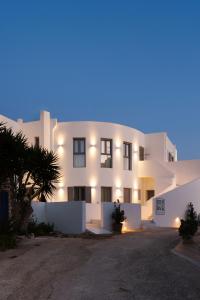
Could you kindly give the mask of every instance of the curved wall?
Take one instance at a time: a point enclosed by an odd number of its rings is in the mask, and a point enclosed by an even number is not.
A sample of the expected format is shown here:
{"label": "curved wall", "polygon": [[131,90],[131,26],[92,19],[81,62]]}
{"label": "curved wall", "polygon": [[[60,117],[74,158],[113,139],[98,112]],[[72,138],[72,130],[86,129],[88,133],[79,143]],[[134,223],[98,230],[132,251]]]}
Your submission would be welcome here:
{"label": "curved wall", "polygon": [[[137,202],[138,198],[138,183],[137,179],[138,155],[138,146],[145,146],[145,137],[143,133],[139,131],[122,125],[109,123],[97,122],[58,122],[53,132],[54,148],[53,150],[57,152],[60,159],[60,164],[62,168],[62,180],[59,185],[60,187],[54,197],[57,201],[67,201],[67,187],[72,186],[92,186],[92,203],[99,203],[101,198],[101,186],[107,186],[112,187],[112,200],[115,201],[118,197],[123,203],[123,188],[132,188],[132,202]],[[73,168],[73,138],[86,138],[86,168]],[[100,138],[107,138],[113,140],[113,168],[101,168],[100,163]],[[123,170],[123,142],[127,142],[132,143],[132,170]]]}

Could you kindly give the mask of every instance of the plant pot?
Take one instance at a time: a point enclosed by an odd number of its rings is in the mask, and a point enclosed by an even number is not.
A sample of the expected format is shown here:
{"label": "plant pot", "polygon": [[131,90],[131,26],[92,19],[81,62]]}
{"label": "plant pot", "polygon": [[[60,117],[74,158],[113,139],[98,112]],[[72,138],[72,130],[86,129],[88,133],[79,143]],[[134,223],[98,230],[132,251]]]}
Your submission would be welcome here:
{"label": "plant pot", "polygon": [[118,223],[120,224],[113,223],[112,228],[114,233],[116,233],[121,234],[122,232],[122,228],[123,224],[122,223]]}

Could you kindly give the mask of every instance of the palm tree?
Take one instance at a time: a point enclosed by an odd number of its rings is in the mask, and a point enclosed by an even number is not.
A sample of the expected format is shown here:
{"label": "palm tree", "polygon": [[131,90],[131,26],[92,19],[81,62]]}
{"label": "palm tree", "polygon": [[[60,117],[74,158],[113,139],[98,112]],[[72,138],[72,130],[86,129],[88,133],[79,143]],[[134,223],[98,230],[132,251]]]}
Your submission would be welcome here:
{"label": "palm tree", "polygon": [[24,227],[32,212],[31,201],[35,199],[43,201],[52,196],[56,188],[56,183],[58,183],[60,175],[60,168],[58,165],[58,157],[52,152],[40,147],[29,146],[26,137],[21,132],[15,134],[12,129],[8,128],[2,122],[0,125],[0,186],[6,182],[9,182],[10,186],[11,197],[10,202],[12,219],[13,217],[17,230]]}

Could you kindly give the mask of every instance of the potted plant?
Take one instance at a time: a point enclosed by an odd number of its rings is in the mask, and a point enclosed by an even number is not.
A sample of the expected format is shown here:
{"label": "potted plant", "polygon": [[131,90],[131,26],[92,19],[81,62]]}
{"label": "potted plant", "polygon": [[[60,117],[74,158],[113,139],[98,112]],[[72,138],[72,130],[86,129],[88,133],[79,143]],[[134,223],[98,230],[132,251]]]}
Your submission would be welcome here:
{"label": "potted plant", "polygon": [[193,237],[198,229],[198,221],[197,214],[195,211],[192,203],[189,203],[186,212],[185,216],[185,220],[181,219],[181,224],[179,228],[179,234],[182,238],[184,242],[191,242]]}
{"label": "potted plant", "polygon": [[117,233],[121,233],[122,231],[122,229],[123,223],[126,219],[125,215],[124,210],[121,210],[120,203],[118,199],[117,202],[114,202],[114,210],[112,214],[112,218],[113,222],[112,224],[113,232]]}

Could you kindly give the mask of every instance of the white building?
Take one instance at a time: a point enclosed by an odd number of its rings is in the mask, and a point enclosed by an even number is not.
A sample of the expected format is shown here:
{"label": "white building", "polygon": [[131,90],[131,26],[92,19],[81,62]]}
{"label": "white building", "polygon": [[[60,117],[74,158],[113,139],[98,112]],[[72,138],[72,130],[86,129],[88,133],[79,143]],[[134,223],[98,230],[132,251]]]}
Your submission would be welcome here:
{"label": "white building", "polygon": [[59,122],[55,119],[51,119],[49,112],[42,111],[39,121],[25,122],[21,119],[14,121],[0,115],[0,120],[6,123],[16,131],[22,130],[32,145],[38,143],[42,146],[57,153],[62,171],[62,177],[57,190],[51,202],[81,201],[85,200],[87,209],[86,214],[87,223],[92,219],[102,220],[102,205],[119,199],[125,206],[131,203],[138,209],[138,204],[141,204],[141,220],[153,220],[157,226],[164,226],[177,227],[188,203],[192,201],[196,209],[200,213],[200,160],[186,161],[177,161],[177,148],[170,140],[165,132],[146,134],[138,130],[123,125],[101,122]]}

